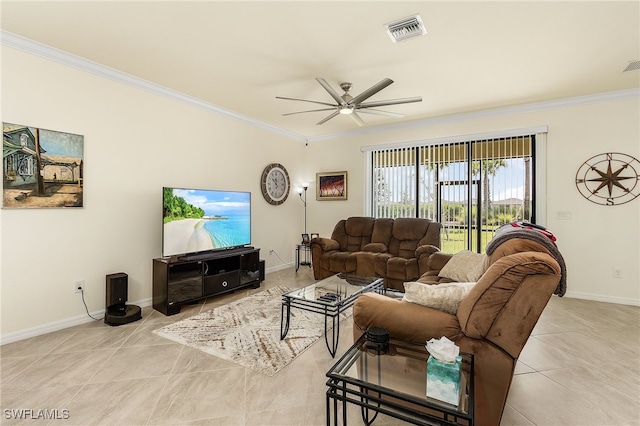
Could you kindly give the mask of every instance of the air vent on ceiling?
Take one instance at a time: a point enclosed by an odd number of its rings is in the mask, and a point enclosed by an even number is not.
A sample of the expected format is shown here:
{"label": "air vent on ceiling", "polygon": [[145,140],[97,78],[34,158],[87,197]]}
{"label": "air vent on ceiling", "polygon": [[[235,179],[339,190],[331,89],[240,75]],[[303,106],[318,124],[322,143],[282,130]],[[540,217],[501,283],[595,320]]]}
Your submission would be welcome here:
{"label": "air vent on ceiling", "polygon": [[640,70],[640,60],[635,60],[637,61],[630,62],[628,66],[623,70],[623,72],[627,72]]}
{"label": "air vent on ceiling", "polygon": [[426,34],[427,32],[420,16],[418,14],[410,17],[399,20],[386,25],[388,34],[394,43],[413,37]]}

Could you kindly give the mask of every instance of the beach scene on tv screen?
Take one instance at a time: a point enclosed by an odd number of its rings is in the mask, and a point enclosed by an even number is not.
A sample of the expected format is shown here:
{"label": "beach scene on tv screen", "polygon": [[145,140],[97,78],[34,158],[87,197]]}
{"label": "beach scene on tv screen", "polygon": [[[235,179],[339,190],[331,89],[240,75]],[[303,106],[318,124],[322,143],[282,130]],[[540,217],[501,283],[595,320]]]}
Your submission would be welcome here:
{"label": "beach scene on tv screen", "polygon": [[205,251],[251,244],[250,192],[241,192],[186,189],[164,188],[163,199],[164,218],[163,223],[163,255],[167,256]]}

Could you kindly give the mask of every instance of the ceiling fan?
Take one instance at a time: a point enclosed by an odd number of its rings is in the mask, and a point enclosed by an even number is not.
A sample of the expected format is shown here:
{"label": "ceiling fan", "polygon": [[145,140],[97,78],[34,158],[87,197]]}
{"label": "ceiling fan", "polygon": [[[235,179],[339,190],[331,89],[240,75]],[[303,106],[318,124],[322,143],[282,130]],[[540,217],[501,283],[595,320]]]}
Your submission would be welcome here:
{"label": "ceiling fan", "polygon": [[320,125],[324,123],[340,114],[348,115],[360,126],[364,126],[364,122],[358,113],[365,113],[397,118],[403,117],[404,115],[372,108],[378,107],[417,102],[422,102],[422,97],[414,97],[379,101],[363,102],[394,82],[387,77],[353,98],[348,92],[352,87],[352,83],[341,83],[340,88],[346,93],[339,95],[323,78],[315,78],[318,82],[329,94],[334,99],[336,103],[332,103],[310,100],[276,96],[277,99],[291,100],[311,103],[328,106],[325,108],[316,109],[283,114],[285,116],[310,112],[329,111],[334,111],[316,124]]}

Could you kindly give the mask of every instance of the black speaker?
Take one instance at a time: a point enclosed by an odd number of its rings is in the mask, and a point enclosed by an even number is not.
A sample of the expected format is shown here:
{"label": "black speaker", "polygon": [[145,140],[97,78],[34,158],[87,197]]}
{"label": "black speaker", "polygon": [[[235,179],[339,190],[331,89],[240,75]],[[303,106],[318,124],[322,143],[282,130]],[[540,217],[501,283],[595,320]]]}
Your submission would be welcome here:
{"label": "black speaker", "polygon": [[141,319],[141,310],[139,306],[126,304],[128,296],[128,275],[122,272],[106,275],[106,294],[105,298],[106,304],[104,322],[109,325],[115,326],[129,323]]}
{"label": "black speaker", "polygon": [[112,306],[117,305],[125,305],[128,297],[128,275],[123,272],[106,275],[106,305],[107,309]]}

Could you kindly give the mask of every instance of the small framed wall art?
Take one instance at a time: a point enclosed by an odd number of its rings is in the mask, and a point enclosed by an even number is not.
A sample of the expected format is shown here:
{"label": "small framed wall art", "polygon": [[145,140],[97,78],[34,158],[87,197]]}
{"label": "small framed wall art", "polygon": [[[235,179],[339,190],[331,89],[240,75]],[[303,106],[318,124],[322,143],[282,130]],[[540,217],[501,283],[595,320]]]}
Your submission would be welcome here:
{"label": "small framed wall art", "polygon": [[5,122],[3,126],[3,163],[4,168],[3,185],[3,208],[34,208],[83,207],[83,183],[84,165],[83,152],[84,136]]}
{"label": "small framed wall art", "polygon": [[347,200],[347,171],[341,171],[339,172],[334,172],[316,173],[316,199],[321,201],[328,200]]}

